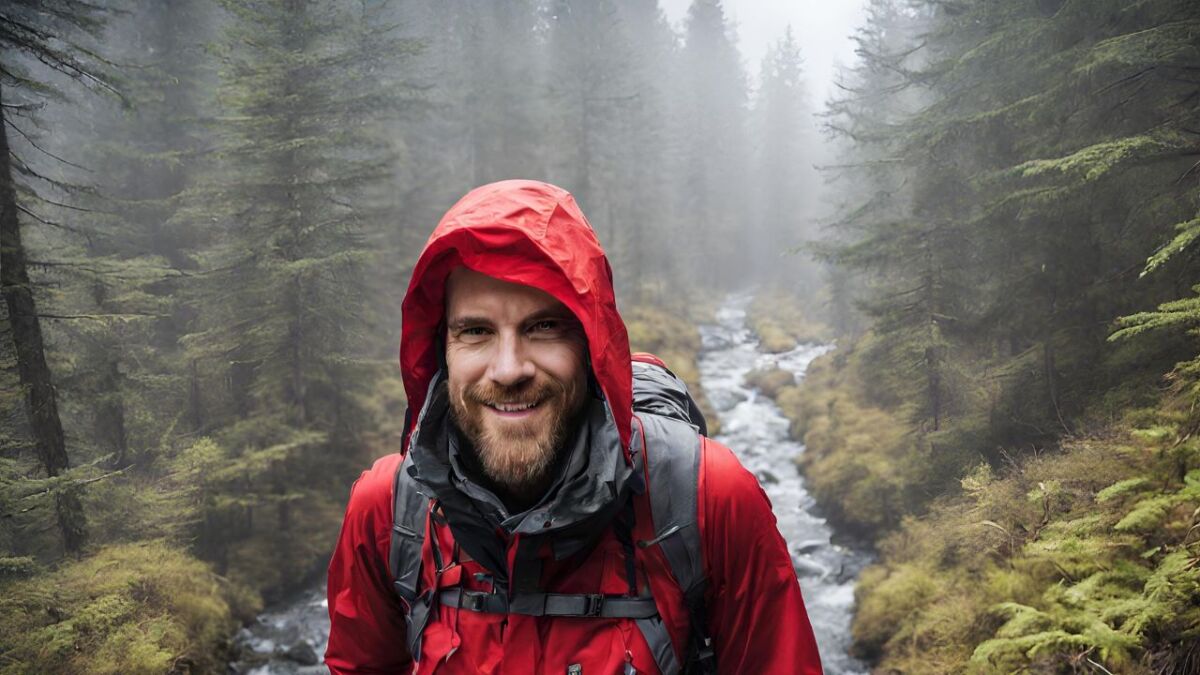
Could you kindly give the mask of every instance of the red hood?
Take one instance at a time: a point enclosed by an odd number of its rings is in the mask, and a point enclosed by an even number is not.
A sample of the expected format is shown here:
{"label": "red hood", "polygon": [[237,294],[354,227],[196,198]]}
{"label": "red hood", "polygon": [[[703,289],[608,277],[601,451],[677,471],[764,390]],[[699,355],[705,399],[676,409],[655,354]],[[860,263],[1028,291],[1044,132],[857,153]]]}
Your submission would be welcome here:
{"label": "red hood", "polygon": [[576,315],[586,332],[594,375],[605,396],[624,448],[630,447],[632,407],[632,378],[627,330],[616,308],[610,266],[593,231],[569,192],[545,183],[526,180],[508,180],[482,186],[471,191],[447,212],[430,237],[417,262],[402,307],[400,365],[414,425],[423,405],[429,384],[439,367],[439,335],[444,312],[444,285],[449,272],[460,265],[501,280],[535,287],[552,295]]}

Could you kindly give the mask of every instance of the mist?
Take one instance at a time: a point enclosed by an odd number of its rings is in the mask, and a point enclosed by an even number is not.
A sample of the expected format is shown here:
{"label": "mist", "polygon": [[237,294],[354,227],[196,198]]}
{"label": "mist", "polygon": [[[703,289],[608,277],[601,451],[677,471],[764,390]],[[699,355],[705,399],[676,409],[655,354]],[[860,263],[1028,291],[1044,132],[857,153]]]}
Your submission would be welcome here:
{"label": "mist", "polygon": [[[755,2],[751,0],[183,0],[176,2],[21,0],[0,6],[0,600],[0,672],[311,672],[329,628],[319,590],[352,482],[376,458],[402,450],[406,404],[396,353],[411,268],[440,216],[473,187],[514,177],[547,181],[572,193],[606,252],[633,349],[658,354],[698,399],[712,435],[737,451],[770,495],[810,609],[828,672],[1194,672],[1200,619],[1200,448],[1197,444],[1200,199],[1200,5],[1187,0]],[[286,632],[257,632],[278,619]]]}

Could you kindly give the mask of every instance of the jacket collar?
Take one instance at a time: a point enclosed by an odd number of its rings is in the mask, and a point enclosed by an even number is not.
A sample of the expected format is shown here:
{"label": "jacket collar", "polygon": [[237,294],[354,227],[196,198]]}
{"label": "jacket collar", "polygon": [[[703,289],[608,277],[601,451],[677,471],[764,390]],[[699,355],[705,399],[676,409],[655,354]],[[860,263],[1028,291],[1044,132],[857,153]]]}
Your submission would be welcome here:
{"label": "jacket collar", "polygon": [[631,493],[643,490],[640,453],[633,453],[634,463],[628,463],[610,409],[601,399],[591,397],[575,429],[562,446],[557,476],[549,489],[533,507],[517,513],[509,513],[500,499],[487,487],[474,480],[464,466],[461,445],[464,441],[451,421],[447,389],[443,372],[439,370],[432,381],[408,449],[413,460],[410,476],[429,489],[440,504],[457,543],[495,574],[507,578],[506,550],[509,537],[519,535],[561,561],[588,548],[619,511]]}

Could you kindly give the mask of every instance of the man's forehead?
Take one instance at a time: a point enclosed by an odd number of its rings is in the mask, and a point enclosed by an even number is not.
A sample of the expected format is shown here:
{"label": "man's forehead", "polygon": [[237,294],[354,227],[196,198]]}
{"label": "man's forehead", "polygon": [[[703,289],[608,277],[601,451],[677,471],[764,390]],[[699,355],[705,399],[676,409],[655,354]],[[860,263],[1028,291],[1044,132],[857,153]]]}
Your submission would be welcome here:
{"label": "man's forehead", "polygon": [[535,287],[504,281],[461,266],[452,270],[446,281],[445,294],[445,310],[449,319],[451,314],[490,312],[518,313],[559,314],[569,317],[574,316],[565,305],[548,293]]}

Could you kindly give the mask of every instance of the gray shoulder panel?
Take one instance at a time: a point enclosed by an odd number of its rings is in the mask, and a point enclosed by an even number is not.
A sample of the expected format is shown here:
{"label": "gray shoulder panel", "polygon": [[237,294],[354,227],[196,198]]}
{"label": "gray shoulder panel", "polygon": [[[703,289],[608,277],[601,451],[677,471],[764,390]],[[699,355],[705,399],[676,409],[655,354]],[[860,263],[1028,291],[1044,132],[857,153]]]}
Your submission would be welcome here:
{"label": "gray shoulder panel", "polygon": [[410,603],[415,599],[420,579],[422,552],[429,499],[418,491],[417,485],[408,473],[408,469],[412,464],[411,455],[405,457],[397,471],[394,480],[393,506],[394,510],[389,557],[389,567],[397,590],[404,599]]}
{"label": "gray shoulder panel", "polygon": [[704,577],[698,517],[698,479],[701,440],[695,428],[685,422],[656,415],[641,415],[640,419],[645,431],[649,477],[649,492],[655,536],[654,542],[641,542],[642,547],[659,542],[677,581],[689,603],[703,597]]}

